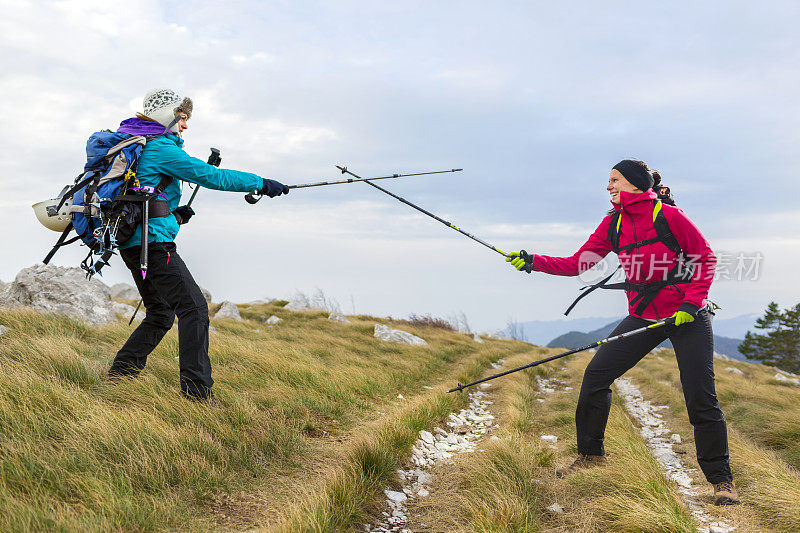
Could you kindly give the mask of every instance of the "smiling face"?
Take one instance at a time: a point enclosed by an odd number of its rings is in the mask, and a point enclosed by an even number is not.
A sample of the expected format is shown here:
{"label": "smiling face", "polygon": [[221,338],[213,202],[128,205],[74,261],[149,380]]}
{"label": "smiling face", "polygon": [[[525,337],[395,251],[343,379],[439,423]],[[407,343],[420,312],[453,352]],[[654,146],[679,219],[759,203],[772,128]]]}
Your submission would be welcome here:
{"label": "smiling face", "polygon": [[637,188],[624,178],[624,177],[619,171],[612,169],[610,173],[607,189],[610,192],[611,200],[614,204],[620,204],[620,192],[623,191],[634,193],[641,193],[642,191]]}

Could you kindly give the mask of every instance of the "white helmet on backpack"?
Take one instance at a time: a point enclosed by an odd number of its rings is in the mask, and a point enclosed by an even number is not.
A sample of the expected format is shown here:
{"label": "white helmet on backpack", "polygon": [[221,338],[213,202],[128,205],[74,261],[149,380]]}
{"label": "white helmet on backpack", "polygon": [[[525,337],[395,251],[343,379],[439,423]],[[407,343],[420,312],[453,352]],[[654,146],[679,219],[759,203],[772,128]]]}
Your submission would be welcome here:
{"label": "white helmet on backpack", "polygon": [[191,99],[182,97],[170,89],[163,88],[149,91],[145,96],[143,100],[143,112],[139,116],[159,123],[178,134],[178,129],[176,117],[176,113],[185,113],[190,119],[193,108],[193,103]]}
{"label": "white helmet on backpack", "polygon": [[32,206],[39,222],[47,228],[57,232],[63,232],[72,220],[71,208],[72,204],[72,198],[67,199],[60,209],[55,210],[60,202],[63,195],[71,186],[66,186],[59,195],[58,197],[39,202]]}

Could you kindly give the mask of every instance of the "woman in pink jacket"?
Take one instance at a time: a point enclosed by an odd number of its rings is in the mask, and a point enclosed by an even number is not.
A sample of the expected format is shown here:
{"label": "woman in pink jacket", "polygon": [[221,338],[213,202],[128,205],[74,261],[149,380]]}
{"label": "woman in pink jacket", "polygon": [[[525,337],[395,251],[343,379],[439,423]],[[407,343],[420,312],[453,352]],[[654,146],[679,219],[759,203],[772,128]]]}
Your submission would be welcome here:
{"label": "woman in pink jacket", "polygon": [[694,430],[698,462],[707,480],[714,485],[714,500],[717,505],[738,503],[729,463],[726,423],[715,393],[713,362],[713,338],[711,316],[706,299],[713,278],[716,258],[703,234],[681,209],[675,207],[668,189],[660,184],[661,176],[641,161],[623,160],[612,168],[607,185],[613,208],[578,252],[571,257],[556,257],[520,252],[507,259],[517,270],[536,271],[565,276],[576,276],[587,270],[612,251],[618,254],[626,282],[599,285],[586,291],[582,296],[598,287],[626,290],[630,314],[613,330],[613,336],[645,326],[657,320],[674,317],[676,324],[659,328],[600,347],[585,370],[576,412],[577,444],[579,456],[570,466],[556,472],[559,477],[605,462],[604,434],[611,403],[611,384],[668,337],[675,350],[689,418]]}

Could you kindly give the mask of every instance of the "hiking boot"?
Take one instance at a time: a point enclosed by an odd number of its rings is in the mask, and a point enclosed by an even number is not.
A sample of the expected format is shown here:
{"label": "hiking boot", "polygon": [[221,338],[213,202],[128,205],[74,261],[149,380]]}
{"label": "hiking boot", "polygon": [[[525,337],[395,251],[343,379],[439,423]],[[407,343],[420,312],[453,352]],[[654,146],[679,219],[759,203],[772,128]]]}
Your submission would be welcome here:
{"label": "hiking boot", "polygon": [[580,470],[598,466],[604,466],[607,461],[605,455],[596,455],[580,454],[576,460],[570,466],[556,470],[556,476],[559,478],[563,478],[575,473]]}
{"label": "hiking boot", "polygon": [[713,485],[714,489],[714,505],[731,505],[740,503],[736,490],[732,481],[718,483]]}

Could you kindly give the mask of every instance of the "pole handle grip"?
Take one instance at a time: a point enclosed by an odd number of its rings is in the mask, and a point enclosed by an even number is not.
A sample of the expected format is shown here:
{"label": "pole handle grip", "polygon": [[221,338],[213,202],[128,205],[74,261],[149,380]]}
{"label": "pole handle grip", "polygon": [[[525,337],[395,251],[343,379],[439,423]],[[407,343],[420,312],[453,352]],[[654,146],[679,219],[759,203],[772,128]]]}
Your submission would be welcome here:
{"label": "pole handle grip", "polygon": [[251,193],[249,193],[245,195],[245,201],[249,204],[253,205],[255,204],[261,199],[262,195],[257,192],[259,191],[254,191]]}

